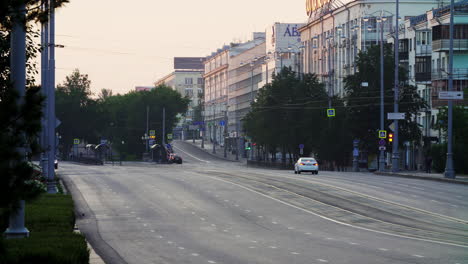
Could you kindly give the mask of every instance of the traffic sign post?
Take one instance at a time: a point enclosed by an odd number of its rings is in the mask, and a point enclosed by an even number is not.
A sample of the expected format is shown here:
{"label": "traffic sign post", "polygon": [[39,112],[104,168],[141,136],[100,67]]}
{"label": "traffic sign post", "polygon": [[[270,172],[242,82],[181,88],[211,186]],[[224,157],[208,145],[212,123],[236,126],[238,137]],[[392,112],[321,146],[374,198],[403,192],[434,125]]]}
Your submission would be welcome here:
{"label": "traffic sign post", "polygon": [[439,94],[438,99],[445,100],[463,100],[464,98],[464,96],[463,91],[440,91]]}
{"label": "traffic sign post", "polygon": [[155,130],[149,130],[149,133],[150,137],[155,136]]}
{"label": "traffic sign post", "polygon": [[387,119],[390,120],[404,120],[405,118],[405,113],[387,113]]}
{"label": "traffic sign post", "polygon": [[305,145],[304,147],[304,144],[299,144],[300,154],[301,155],[305,154],[304,153],[303,148],[304,150]]}
{"label": "traffic sign post", "polygon": [[385,130],[379,130],[378,134],[379,138],[384,139],[387,137],[387,131]]}

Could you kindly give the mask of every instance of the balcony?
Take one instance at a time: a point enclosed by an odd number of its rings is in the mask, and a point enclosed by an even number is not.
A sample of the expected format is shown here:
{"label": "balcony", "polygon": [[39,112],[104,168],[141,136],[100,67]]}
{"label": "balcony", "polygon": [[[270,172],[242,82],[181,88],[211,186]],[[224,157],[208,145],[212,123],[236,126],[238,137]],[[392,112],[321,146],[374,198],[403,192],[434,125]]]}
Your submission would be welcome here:
{"label": "balcony", "polygon": [[405,52],[399,52],[398,57],[399,55],[399,60],[402,61],[408,61],[409,57],[409,53],[407,51]]}
{"label": "balcony", "polygon": [[431,81],[431,72],[416,72],[415,75],[415,81],[418,82],[427,82]]}
{"label": "balcony", "polygon": [[[453,79],[456,80],[468,80],[468,68],[454,68],[453,71]],[[433,71],[431,75],[432,80],[447,80],[449,75],[448,72],[443,69],[440,69]]]}
{"label": "balcony", "polygon": [[[432,45],[432,51],[437,52],[448,52],[449,50],[449,39],[441,39],[437,40],[433,40]],[[456,51],[468,51],[468,39],[454,39],[453,42],[453,50]]]}
{"label": "balcony", "polygon": [[430,45],[416,45],[416,56],[431,56],[432,50],[432,46]]}

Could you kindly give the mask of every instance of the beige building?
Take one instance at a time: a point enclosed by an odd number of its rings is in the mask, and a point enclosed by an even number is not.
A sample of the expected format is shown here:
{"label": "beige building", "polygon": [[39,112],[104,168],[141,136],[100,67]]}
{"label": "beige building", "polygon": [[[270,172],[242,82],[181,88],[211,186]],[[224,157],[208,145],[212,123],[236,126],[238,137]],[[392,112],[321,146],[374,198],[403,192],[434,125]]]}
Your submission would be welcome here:
{"label": "beige building", "polygon": [[[340,2],[336,1],[308,0],[307,11],[309,18],[308,23],[299,29],[304,47],[303,66],[303,73],[316,73],[327,86],[330,95],[344,96],[343,78],[355,72],[356,68],[355,60],[359,50],[363,50],[379,41],[379,29],[383,23],[384,36],[395,31],[395,1],[367,0],[352,0]],[[419,15],[429,9],[438,7],[443,1],[425,0],[400,0],[399,16],[403,17]]]}
{"label": "beige building", "polygon": [[189,125],[193,124],[194,118],[194,108],[200,104],[202,99],[204,83],[203,78],[204,69],[203,64],[205,58],[201,57],[176,57],[174,60],[174,72],[171,73],[156,81],[154,86],[158,86],[164,84],[179,92],[182,96],[187,97],[191,100],[186,114],[181,116],[180,117],[180,122],[174,130],[174,137],[179,138],[183,138],[185,134],[181,131],[187,131]]}

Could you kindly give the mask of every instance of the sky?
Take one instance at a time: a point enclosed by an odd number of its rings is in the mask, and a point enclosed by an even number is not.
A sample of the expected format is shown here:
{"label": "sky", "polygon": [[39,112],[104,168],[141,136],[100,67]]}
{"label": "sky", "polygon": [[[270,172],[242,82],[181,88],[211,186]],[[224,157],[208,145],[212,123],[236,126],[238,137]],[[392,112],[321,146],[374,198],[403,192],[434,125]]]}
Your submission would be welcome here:
{"label": "sky", "polygon": [[102,88],[112,89],[114,94],[128,92],[136,86],[152,86],[156,80],[172,72],[173,66],[173,57],[204,57],[224,45],[234,41],[249,41],[254,31],[263,31],[275,22],[294,23],[303,23],[307,20],[305,0],[237,0],[233,1],[219,0],[180,0],[176,1],[146,0],[125,1],[121,0],[72,0],[65,6],[56,12],[56,43],[66,46],[61,49],[56,49],[56,83],[61,84],[74,69],[79,69],[81,74],[88,74],[91,81],[91,89],[97,95]]}

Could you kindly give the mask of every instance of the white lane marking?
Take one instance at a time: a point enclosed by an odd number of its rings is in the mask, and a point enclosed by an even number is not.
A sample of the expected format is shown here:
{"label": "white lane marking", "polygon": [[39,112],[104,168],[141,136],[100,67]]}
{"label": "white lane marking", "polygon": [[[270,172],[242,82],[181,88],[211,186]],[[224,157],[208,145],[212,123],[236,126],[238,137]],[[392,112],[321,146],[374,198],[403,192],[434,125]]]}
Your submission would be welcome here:
{"label": "white lane marking", "polygon": [[205,218],[201,217],[200,220],[205,221]]}
{"label": "white lane marking", "polygon": [[177,147],[173,146],[176,150],[177,149],[182,152],[197,160],[208,163],[210,163],[210,161],[203,160],[196,157]]}
{"label": "white lane marking", "polygon": [[216,224],[211,224],[211,226],[216,227]]}
{"label": "white lane marking", "polygon": [[195,256],[199,256],[199,254],[197,253],[193,253],[190,255]]}
{"label": "white lane marking", "polygon": [[143,224],[144,228],[145,227],[149,226],[147,224]]}
{"label": "white lane marking", "polygon": [[250,242],[254,243],[258,243],[258,241],[251,240],[253,241]]}
{"label": "white lane marking", "polygon": [[263,218],[263,216],[258,216],[258,218]]}
{"label": "white lane marking", "polygon": [[328,263],[328,260],[322,259],[317,259],[317,261],[324,263]]}
{"label": "white lane marking", "polygon": [[456,208],[460,207],[457,205],[449,205]]}
{"label": "white lane marking", "polygon": [[192,215],[195,215],[195,212],[191,212]]}
{"label": "white lane marking", "polygon": [[292,227],[289,227],[286,229],[290,230],[294,230],[296,228]]}
{"label": "white lane marking", "polygon": [[156,231],[154,230],[150,230],[150,232],[154,233]]}
{"label": "white lane marking", "polygon": [[245,212],[250,213],[248,212],[252,212],[249,210],[245,210]]}
{"label": "white lane marking", "polygon": [[137,217],[137,220],[141,220],[141,218],[139,217]]}
{"label": "white lane marking", "polygon": [[348,243],[351,245],[359,245],[359,243],[351,242]]}
{"label": "white lane marking", "polygon": [[[230,184],[257,194],[264,197],[268,198],[274,201],[278,202],[296,209],[310,214],[335,223],[354,228],[371,232],[397,237],[405,238],[420,241],[424,241],[433,243],[438,244],[448,245],[465,248],[468,248],[468,245],[463,245],[452,243],[438,241],[427,239],[418,238],[391,233],[372,229],[358,226],[336,220],[300,207],[294,205],[289,203],[270,196],[259,192],[252,189],[239,184],[235,183],[225,180],[209,176],[204,176],[212,179]],[[416,209],[422,211],[424,210]]]}
{"label": "white lane marking", "polygon": [[431,202],[440,203],[442,202],[440,202],[435,200],[431,200]]}
{"label": "white lane marking", "polygon": [[326,240],[336,240],[334,238],[328,237],[327,236]]}
{"label": "white lane marking", "polygon": [[240,235],[236,235],[237,239],[238,238],[242,237]]}
{"label": "white lane marking", "polygon": [[415,198],[420,197],[417,195],[410,195]]}
{"label": "white lane marking", "polygon": [[161,239],[164,237],[160,235],[157,237]]}
{"label": "white lane marking", "polygon": [[208,264],[209,263],[213,264],[217,262],[210,260],[208,260]]}
{"label": "white lane marking", "polygon": [[279,224],[277,222],[273,221],[272,224]]}
{"label": "white lane marking", "polygon": [[379,248],[380,251],[388,251],[388,249],[384,248]]}
{"label": "white lane marking", "polygon": [[173,244],[175,242],[169,241],[167,241],[167,244]]}
{"label": "white lane marking", "polygon": [[253,246],[248,247],[251,249],[252,249],[256,248]]}
{"label": "white lane marking", "polygon": [[419,258],[424,258],[424,256],[420,255],[415,255],[417,254],[411,256],[413,256]]}
{"label": "white lane marking", "polygon": [[178,247],[178,249],[182,250],[186,249],[183,247]]}
{"label": "white lane marking", "polygon": [[224,200],[224,202],[229,202],[229,200]]}
{"label": "white lane marking", "polygon": [[400,194],[402,193],[399,191],[395,191],[395,193]]}
{"label": "white lane marking", "polygon": [[304,234],[306,235],[312,235],[312,233],[308,232],[306,233]]}
{"label": "white lane marking", "polygon": [[275,246],[269,246],[269,248],[273,249],[277,249],[277,247]]}
{"label": "white lane marking", "polygon": [[239,205],[237,204],[233,205],[236,207],[239,207]]}
{"label": "white lane marking", "polygon": [[295,255],[299,255],[301,253],[295,252],[291,252],[291,254]]}
{"label": "white lane marking", "polygon": [[224,229],[223,232],[228,232],[228,230]]}

